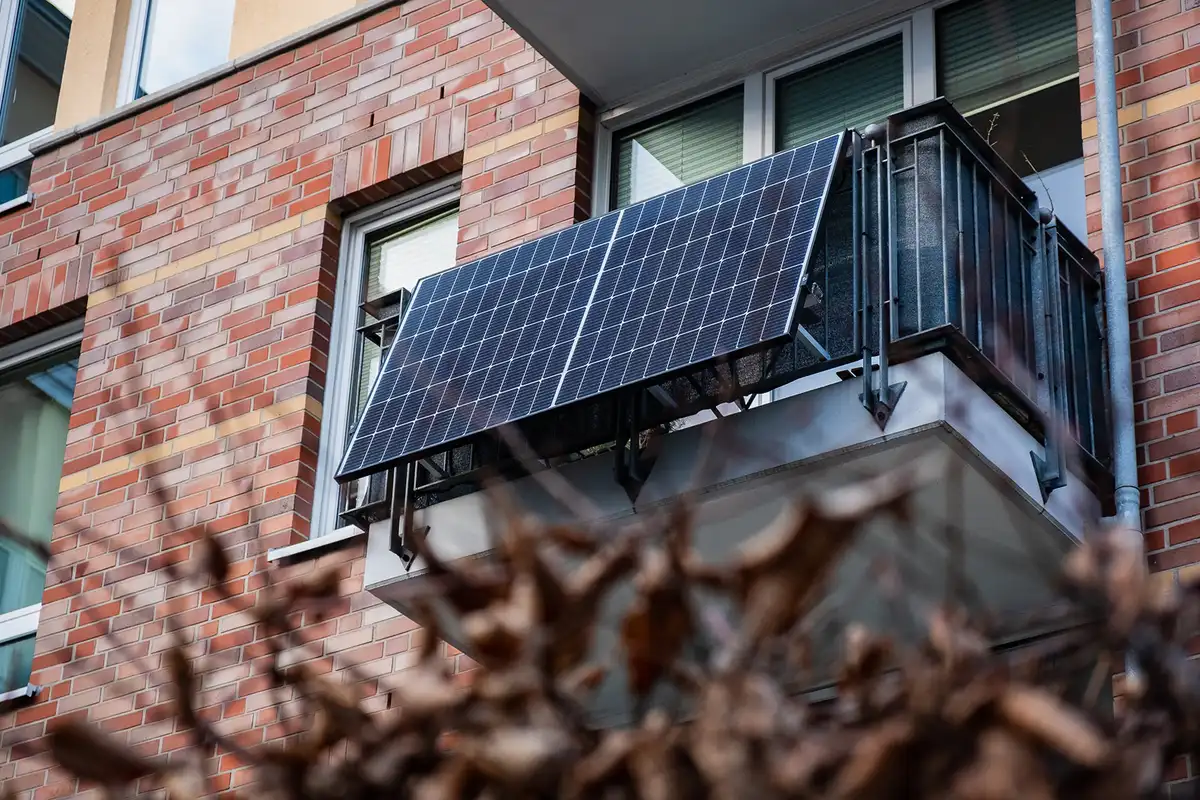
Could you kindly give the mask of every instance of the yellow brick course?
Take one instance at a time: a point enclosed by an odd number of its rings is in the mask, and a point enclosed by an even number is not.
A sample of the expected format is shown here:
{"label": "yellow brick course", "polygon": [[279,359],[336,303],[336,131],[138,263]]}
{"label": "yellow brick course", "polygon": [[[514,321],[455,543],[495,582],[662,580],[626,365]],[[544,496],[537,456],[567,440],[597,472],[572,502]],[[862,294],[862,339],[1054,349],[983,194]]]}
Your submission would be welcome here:
{"label": "yellow brick course", "polygon": [[169,457],[248,429],[264,424],[302,410],[319,420],[321,416],[321,404],[313,398],[306,395],[298,395],[265,408],[252,411],[190,433],[182,435],[152,447],[96,465],[88,469],[63,476],[60,480],[60,493]]}
{"label": "yellow brick course", "polygon": [[310,222],[326,219],[327,207],[322,206],[264,227],[259,230],[224,243],[189,255],[155,270],[91,292],[87,303],[92,307],[195,268],[206,266],[213,261],[248,249],[258,244],[290,233]]}

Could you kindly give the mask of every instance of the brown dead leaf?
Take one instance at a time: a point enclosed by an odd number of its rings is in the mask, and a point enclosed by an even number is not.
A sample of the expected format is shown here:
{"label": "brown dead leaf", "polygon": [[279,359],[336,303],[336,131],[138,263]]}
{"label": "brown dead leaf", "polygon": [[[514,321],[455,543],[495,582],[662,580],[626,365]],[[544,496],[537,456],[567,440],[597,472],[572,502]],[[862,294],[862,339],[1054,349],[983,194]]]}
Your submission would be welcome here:
{"label": "brown dead leaf", "polygon": [[969,764],[954,776],[949,796],[959,800],[1054,800],[1055,794],[1044,764],[1028,743],[1004,728],[992,727],[980,734],[975,755]]}
{"label": "brown dead leaf", "polygon": [[998,717],[1013,729],[1058,752],[1080,765],[1096,769],[1104,765],[1111,756],[1111,748],[1097,728],[1078,711],[1043,689],[1013,684],[997,700]]}
{"label": "brown dead leaf", "polygon": [[61,767],[79,779],[111,787],[124,786],[144,777],[158,774],[159,767],[89,724],[78,720],[68,720],[50,731],[48,745],[49,751]]}
{"label": "brown dead leaf", "polygon": [[864,800],[893,795],[900,784],[898,776],[907,766],[908,754],[912,746],[916,730],[912,721],[902,716],[897,716],[883,721],[868,731],[860,738],[837,775],[832,794],[839,798],[860,798]]}

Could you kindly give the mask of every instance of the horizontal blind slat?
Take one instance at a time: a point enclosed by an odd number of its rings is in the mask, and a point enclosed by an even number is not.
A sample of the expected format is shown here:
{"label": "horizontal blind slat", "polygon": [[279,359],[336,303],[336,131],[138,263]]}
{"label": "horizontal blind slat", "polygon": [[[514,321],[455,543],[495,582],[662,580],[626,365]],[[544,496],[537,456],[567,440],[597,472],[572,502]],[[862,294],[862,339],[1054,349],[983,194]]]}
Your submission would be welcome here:
{"label": "horizontal blind slat", "polygon": [[964,0],[939,10],[937,18],[937,40],[940,92],[962,110],[968,111],[988,105],[1043,84],[1077,73],[1077,40],[1074,3],[1069,0]]}
{"label": "horizontal blind slat", "polygon": [[904,76],[902,39],[896,37],[780,80],[777,85],[776,120],[776,141],[780,149],[796,147],[847,128],[856,128],[879,121],[904,107]]}
{"label": "horizontal blind slat", "polygon": [[708,102],[660,117],[646,124],[618,134],[614,140],[615,168],[615,207],[621,207],[735,168],[742,163],[743,135],[743,101],[741,92],[737,91]]}

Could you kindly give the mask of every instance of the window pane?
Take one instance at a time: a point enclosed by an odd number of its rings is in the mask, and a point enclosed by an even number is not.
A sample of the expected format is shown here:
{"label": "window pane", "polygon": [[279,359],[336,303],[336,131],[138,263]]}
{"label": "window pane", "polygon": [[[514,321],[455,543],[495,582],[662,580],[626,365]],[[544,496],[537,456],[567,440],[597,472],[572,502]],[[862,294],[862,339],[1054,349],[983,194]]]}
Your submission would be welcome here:
{"label": "window pane", "polygon": [[[964,0],[941,9],[936,16],[940,89],[1012,168],[1024,176],[1083,158],[1076,39],[1075,4],[1070,0]],[[1072,198],[1083,193],[1082,183],[1070,186]],[[1033,181],[1028,181],[1040,194],[1047,193]],[[1047,206],[1054,201],[1041,198]]]}
{"label": "window pane", "polygon": [[904,64],[902,38],[896,37],[778,80],[776,92],[776,145],[780,150],[793,148],[846,129],[860,129],[904,108]]}
{"label": "window pane", "polygon": [[163,89],[228,61],[235,0],[152,0],[138,83],[139,96]]}
{"label": "window pane", "polygon": [[[0,449],[0,490],[0,517],[16,529],[44,542],[50,541],[56,507],[77,368],[76,353],[70,353],[0,377]],[[0,541],[0,614],[40,602],[44,586],[45,566],[36,555],[10,542]]]}
{"label": "window pane", "polygon": [[963,0],[939,10],[937,17],[937,53],[940,92],[966,115],[1012,97],[1068,78],[1078,73],[1075,9],[1074,0]]}
{"label": "window pane", "polygon": [[366,299],[377,299],[403,288],[411,291],[421,277],[439,272],[454,266],[457,246],[458,226],[457,210],[453,210],[437,217],[387,235],[369,246]]}
{"label": "window pane", "polygon": [[[364,305],[358,316],[360,328],[355,338],[356,364],[351,394],[348,432],[352,430],[364,407],[389,346],[398,328],[399,290],[412,291],[421,278],[453,267],[456,260],[458,229],[458,210],[450,209],[413,223],[407,222],[371,237],[367,244],[363,295]],[[387,501],[387,471],[343,484],[339,490],[339,512]]]}
{"label": "window pane", "polygon": [[0,172],[0,203],[6,203],[27,193],[33,160],[22,162]]}
{"label": "window pane", "polygon": [[702,104],[677,111],[630,130],[618,133],[614,138],[614,207],[619,208],[735,168],[743,162],[743,97],[740,88]]}
{"label": "window pane", "polygon": [[4,117],[4,129],[1,144],[9,144],[52,125],[55,117],[71,21],[61,12],[44,0],[25,0],[18,17],[19,35],[17,53],[9,74]]}
{"label": "window pane", "polygon": [[21,639],[11,640],[0,645],[0,693],[11,691],[22,688],[28,685],[35,648],[35,636],[30,636]]}

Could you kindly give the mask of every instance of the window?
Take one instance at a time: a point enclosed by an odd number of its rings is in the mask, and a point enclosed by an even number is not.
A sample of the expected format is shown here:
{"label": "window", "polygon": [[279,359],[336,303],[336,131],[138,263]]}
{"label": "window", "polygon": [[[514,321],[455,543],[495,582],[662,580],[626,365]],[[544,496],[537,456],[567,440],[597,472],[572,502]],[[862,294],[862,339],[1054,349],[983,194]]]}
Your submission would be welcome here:
{"label": "window", "polygon": [[[0,349],[0,418],[6,422],[0,429],[0,462],[10,467],[0,471],[0,517],[11,527],[42,542],[50,543],[77,371],[79,325],[65,338],[60,331]],[[23,689],[28,682],[39,607],[45,583],[45,565],[37,555],[11,541],[0,540],[0,698]]]}
{"label": "window", "polygon": [[940,91],[983,133],[1006,161],[1022,175],[1082,157],[1078,72],[1074,3],[1060,0],[964,0],[939,10],[937,17],[937,39]]}
{"label": "window", "polygon": [[1083,176],[1078,57],[1074,2],[1067,0],[963,0],[938,10],[936,21],[939,90],[962,112],[1008,164],[1053,208],[1060,218],[1079,235],[1086,236],[1085,194]]}
{"label": "window", "polygon": [[704,178],[775,151],[795,147],[846,127],[862,128],[910,105],[946,96],[1070,228],[1080,235],[1086,234],[1075,11],[1073,0],[939,0],[786,66],[748,75],[739,86],[662,114],[650,102],[643,108],[624,107],[601,113],[597,211],[607,211]]}
{"label": "window", "polygon": [[29,148],[31,143],[48,132],[54,121],[63,71],[71,20],[59,7],[71,9],[60,1],[56,6],[45,0],[0,0],[0,29],[2,33],[5,58],[0,61],[0,83],[3,87],[3,100],[0,104],[0,205],[23,198],[28,190],[32,158]]}
{"label": "window", "polygon": [[344,226],[325,401],[311,537],[322,536],[348,525],[361,525],[388,516],[388,477],[385,472],[337,486],[334,477],[353,426],[364,407],[413,289],[421,278],[447,269],[455,265],[458,234],[457,184],[438,183],[400,198],[397,202],[350,217]]}
{"label": "window", "polygon": [[743,96],[740,88],[713,99],[655,119],[645,124],[621,133],[614,141],[616,171],[614,175],[616,208],[628,205],[735,168],[743,162]]}
{"label": "window", "polygon": [[799,146],[838,130],[874,123],[905,107],[908,94],[907,26],[895,25],[873,33],[857,46],[838,48],[836,53],[747,79],[745,83],[705,99],[612,132],[608,156],[612,165],[608,194],[611,208],[619,208],[732,169],[766,153]]}
{"label": "window", "polygon": [[123,101],[128,102],[183,81],[228,61],[234,11],[235,0],[132,0],[130,16],[131,23],[127,38],[126,61],[120,93]]}
{"label": "window", "polygon": [[794,148],[848,128],[860,128],[883,119],[904,107],[904,62],[902,37],[896,36],[883,42],[867,47],[780,79],[776,82],[775,121],[775,142],[779,150]]}

